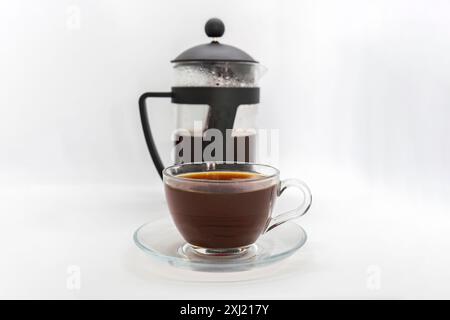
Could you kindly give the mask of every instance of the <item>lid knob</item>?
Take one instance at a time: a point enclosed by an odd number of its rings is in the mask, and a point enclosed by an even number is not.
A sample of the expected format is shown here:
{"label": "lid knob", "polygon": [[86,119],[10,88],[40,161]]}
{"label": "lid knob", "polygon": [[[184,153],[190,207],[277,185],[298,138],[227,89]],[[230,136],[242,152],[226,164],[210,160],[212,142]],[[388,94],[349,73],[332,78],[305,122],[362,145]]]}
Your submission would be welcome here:
{"label": "lid knob", "polygon": [[206,33],[208,37],[214,38],[218,38],[222,36],[223,35],[225,31],[225,26],[221,19],[215,18],[211,18],[206,22],[205,27],[205,33]]}

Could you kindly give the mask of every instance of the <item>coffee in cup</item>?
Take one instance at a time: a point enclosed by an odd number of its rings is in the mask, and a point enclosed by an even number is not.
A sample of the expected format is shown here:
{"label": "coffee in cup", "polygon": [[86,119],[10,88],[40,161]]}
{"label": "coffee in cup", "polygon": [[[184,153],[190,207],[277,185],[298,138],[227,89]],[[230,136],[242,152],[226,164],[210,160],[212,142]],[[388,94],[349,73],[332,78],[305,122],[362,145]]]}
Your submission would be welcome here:
{"label": "coffee in cup", "polygon": [[[280,183],[279,176],[279,171],[271,166],[245,163],[224,163],[207,162],[182,164],[167,168],[163,171],[166,198],[172,218],[179,232],[190,246],[199,254],[230,255],[244,251],[257,241],[259,236],[282,223],[305,214],[311,205],[311,194],[307,186],[299,180],[288,180]],[[303,202],[299,207],[276,217],[272,217],[272,212],[276,199],[286,188],[291,186],[296,187],[303,192]]]}

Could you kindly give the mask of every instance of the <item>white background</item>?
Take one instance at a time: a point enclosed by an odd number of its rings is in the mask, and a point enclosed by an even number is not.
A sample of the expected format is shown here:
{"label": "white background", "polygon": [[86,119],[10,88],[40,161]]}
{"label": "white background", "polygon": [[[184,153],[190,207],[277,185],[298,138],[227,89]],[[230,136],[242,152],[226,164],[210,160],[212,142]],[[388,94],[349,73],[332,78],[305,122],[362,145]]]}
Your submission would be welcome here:
{"label": "white background", "polygon": [[[221,1],[201,0],[127,1],[1,0],[0,13],[0,298],[429,298],[450,298],[450,218],[448,210],[450,202],[450,2],[445,0],[318,0],[302,1],[235,0]],[[200,281],[210,277],[156,266],[134,247],[131,237],[134,230],[143,222],[167,215],[161,184],[149,157],[141,131],[137,100],[144,91],[166,91],[171,85],[172,70],[169,61],[186,48],[207,41],[203,31],[204,22],[215,15],[227,24],[223,42],[241,47],[269,69],[263,80],[259,127],[280,129],[280,167],[283,177],[298,177],[308,182],[315,196],[311,213],[300,222],[310,235],[307,246],[280,266],[253,274],[225,275],[211,282]],[[175,108],[166,101],[154,103],[150,110],[163,157],[168,160]],[[71,291],[66,286],[67,268],[73,264],[81,269],[81,289]]]}

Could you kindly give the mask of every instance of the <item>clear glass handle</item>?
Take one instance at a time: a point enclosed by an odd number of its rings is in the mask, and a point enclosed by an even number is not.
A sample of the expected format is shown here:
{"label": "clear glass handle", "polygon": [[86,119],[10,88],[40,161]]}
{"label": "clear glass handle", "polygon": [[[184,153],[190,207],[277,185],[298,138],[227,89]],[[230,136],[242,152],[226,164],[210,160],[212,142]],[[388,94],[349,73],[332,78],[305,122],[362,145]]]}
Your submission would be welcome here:
{"label": "clear glass handle", "polygon": [[288,179],[280,182],[278,194],[278,198],[288,187],[293,187],[301,191],[303,195],[303,200],[301,204],[296,208],[292,210],[283,213],[271,218],[265,231],[265,233],[280,225],[290,220],[298,218],[302,216],[307,213],[311,206],[312,202],[312,195],[310,190],[308,186],[303,182],[299,180],[295,179]]}

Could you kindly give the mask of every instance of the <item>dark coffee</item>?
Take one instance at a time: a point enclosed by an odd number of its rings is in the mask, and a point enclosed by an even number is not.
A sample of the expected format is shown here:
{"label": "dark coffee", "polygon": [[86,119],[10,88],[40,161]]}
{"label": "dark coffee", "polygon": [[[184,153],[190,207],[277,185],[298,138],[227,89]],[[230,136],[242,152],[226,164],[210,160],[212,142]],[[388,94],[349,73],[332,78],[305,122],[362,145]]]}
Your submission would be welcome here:
{"label": "dark coffee", "polygon": [[191,173],[177,176],[194,180],[227,181],[236,182],[236,187],[228,186],[222,192],[221,189],[196,191],[165,185],[165,191],[170,211],[177,227],[184,238],[190,244],[206,248],[236,248],[246,246],[255,242],[267,225],[277,193],[277,188],[276,184],[246,191],[243,187],[238,187],[239,181],[246,182],[246,180],[263,178],[264,176],[257,174],[245,172],[234,172],[213,171],[209,172]]}
{"label": "dark coffee", "polygon": [[[231,138],[231,145],[227,148],[225,138],[223,143],[222,158],[223,161],[245,162],[255,162],[256,156],[256,135],[251,135],[237,136]],[[213,141],[206,140],[202,137],[196,137],[188,135],[177,135],[176,137],[175,146],[184,143],[189,146],[188,150],[180,149],[179,153],[175,153],[175,163],[211,161],[208,157],[210,155],[204,155],[204,151]],[[212,157],[216,157],[215,150],[211,155]],[[201,146],[197,152],[196,145]],[[197,156],[195,152],[199,153]],[[189,152],[189,154],[185,153]]]}

